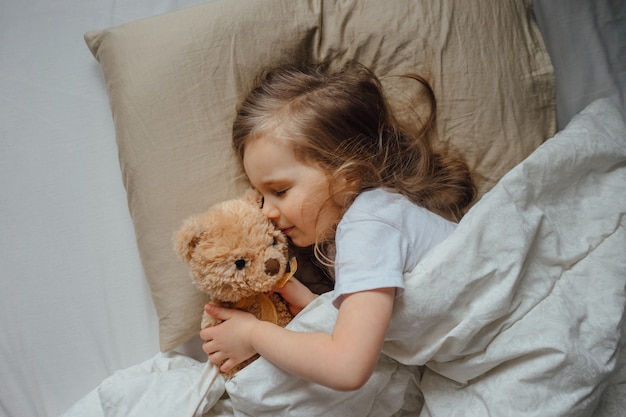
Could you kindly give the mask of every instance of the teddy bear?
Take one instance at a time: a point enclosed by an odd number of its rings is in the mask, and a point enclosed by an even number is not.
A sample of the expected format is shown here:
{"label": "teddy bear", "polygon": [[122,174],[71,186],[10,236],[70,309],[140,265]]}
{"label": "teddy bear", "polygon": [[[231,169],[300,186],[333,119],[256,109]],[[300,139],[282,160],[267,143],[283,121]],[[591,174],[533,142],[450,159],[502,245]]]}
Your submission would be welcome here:
{"label": "teddy bear", "polygon": [[[289,246],[286,236],[268,219],[262,214],[262,199],[260,193],[250,189],[240,197],[215,204],[206,211],[188,218],[174,235],[174,248],[179,257],[188,265],[192,281],[200,290],[209,295],[211,302],[225,307],[238,309],[252,313],[261,320],[269,321],[284,327],[293,317],[288,308],[287,304],[278,293],[269,291],[273,288],[283,286],[295,272],[297,265],[296,257],[289,258]],[[217,325],[220,321],[204,312],[202,317],[201,328]],[[225,374],[228,379],[259,356],[255,355]]]}

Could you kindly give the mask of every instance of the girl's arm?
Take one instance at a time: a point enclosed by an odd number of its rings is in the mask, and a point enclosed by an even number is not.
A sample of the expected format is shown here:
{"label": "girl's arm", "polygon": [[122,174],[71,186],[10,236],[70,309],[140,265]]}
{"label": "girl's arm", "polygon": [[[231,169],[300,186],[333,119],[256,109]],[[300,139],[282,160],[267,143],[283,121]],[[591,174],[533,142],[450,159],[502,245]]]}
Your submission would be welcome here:
{"label": "girl's arm", "polygon": [[223,324],[205,329],[201,333],[201,337],[207,341],[203,347],[211,362],[218,364],[222,363],[221,370],[227,371],[237,364],[257,353],[284,370],[298,376],[337,390],[355,390],[364,385],[371,375],[379,357],[392,313],[395,291],[393,287],[348,294],[342,302],[332,334],[294,332],[269,323],[258,320],[248,313],[211,306],[207,306],[207,311],[216,318],[224,320]]}

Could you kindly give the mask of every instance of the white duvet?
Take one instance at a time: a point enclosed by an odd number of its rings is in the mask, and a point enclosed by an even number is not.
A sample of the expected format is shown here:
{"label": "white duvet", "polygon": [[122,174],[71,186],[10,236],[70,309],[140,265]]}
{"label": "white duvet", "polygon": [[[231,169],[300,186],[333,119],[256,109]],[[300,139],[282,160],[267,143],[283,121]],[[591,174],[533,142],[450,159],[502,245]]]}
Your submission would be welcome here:
{"label": "white duvet", "polygon": [[[626,297],[626,126],[622,115],[612,100],[604,99],[591,104],[566,127],[505,176],[462,220],[454,234],[406,276],[406,293],[396,301],[393,324],[374,375],[361,390],[345,393],[336,392],[288,375],[261,358],[226,382],[212,366],[175,353],[166,353],[115,374],[66,412],[63,417],[106,417],[277,416],[386,416],[390,415],[433,416],[624,416],[626,408],[626,369],[619,351]],[[299,330],[330,330],[336,313],[327,294],[309,305],[289,326]]]}

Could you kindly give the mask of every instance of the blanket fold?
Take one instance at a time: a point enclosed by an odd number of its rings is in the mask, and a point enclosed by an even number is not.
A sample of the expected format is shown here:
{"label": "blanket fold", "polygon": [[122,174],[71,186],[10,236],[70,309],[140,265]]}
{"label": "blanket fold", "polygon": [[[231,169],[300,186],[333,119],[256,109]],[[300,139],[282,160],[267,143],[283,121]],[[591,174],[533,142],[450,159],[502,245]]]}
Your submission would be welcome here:
{"label": "blanket fold", "polygon": [[176,416],[199,417],[212,408],[224,393],[224,380],[215,366],[210,363],[202,363],[172,352],[173,353],[162,353],[138,366],[114,374],[105,380],[98,389],[104,417]]}
{"label": "blanket fold", "polygon": [[564,416],[589,415],[599,402],[606,381],[615,369],[626,300],[626,127],[617,107],[608,99],[597,101],[576,117],[564,131],[548,141],[508,174],[466,215],[453,235],[407,275],[405,296],[396,303],[396,314],[384,352],[403,363],[427,366],[419,386],[425,397],[424,416],[479,416],[483,415]]}
{"label": "blanket fold", "polygon": [[[341,394],[289,375],[260,357],[229,381],[223,381],[212,365],[165,354],[114,375],[63,417],[86,416],[180,417],[205,416],[312,416],[489,416],[576,416],[617,417],[626,409],[626,357],[622,348],[626,300],[626,124],[617,105],[609,98],[594,102],[561,131],[510,172],[466,214],[455,232],[405,277],[406,291],[396,301],[394,315],[379,363],[370,381],[360,390]],[[328,293],[311,303],[288,326],[297,331],[331,331],[337,312]],[[224,407],[223,393],[228,394],[228,407]]]}

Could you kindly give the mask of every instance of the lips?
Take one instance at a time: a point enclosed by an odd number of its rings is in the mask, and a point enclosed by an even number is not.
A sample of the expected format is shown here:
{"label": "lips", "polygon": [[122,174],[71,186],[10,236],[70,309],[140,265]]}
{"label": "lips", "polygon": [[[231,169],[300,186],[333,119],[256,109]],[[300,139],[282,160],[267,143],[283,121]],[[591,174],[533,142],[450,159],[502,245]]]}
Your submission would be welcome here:
{"label": "lips", "polygon": [[294,228],[293,226],[289,227],[280,229],[282,233],[288,236],[290,232],[291,232],[295,229]]}

